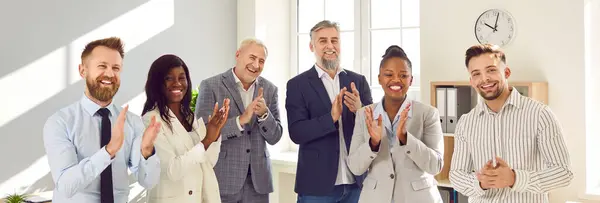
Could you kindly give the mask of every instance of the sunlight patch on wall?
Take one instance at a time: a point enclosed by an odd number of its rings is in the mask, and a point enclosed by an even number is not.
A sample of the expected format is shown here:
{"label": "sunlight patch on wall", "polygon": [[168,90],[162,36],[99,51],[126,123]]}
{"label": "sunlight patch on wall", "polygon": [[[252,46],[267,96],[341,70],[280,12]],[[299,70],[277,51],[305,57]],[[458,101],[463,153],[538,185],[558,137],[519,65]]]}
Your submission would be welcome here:
{"label": "sunlight patch on wall", "polygon": [[[125,52],[126,53],[174,25],[174,0],[152,0],[124,14],[105,24],[75,40],[69,45],[72,51],[69,64],[72,69],[69,69],[70,75],[69,84],[74,84],[82,79],[79,75],[77,68],[81,61],[80,56],[82,51],[87,43],[94,40],[114,36],[119,37],[123,40]],[[128,68],[127,63],[127,53],[125,57],[123,65],[126,72]],[[136,67],[130,67],[132,70]]]}
{"label": "sunlight patch on wall", "polygon": [[0,185],[0,195],[17,192],[18,193],[24,192],[28,190],[31,185],[42,178],[51,171],[48,164],[47,156],[43,156],[37,160],[31,165],[16,175],[12,177]]}
{"label": "sunlight patch on wall", "polygon": [[66,88],[66,74],[65,69],[66,65],[65,61],[67,54],[65,47],[61,47],[15,71],[0,78],[0,84],[3,88],[0,90],[0,94],[4,98],[0,100],[1,115],[0,118],[0,127],[13,120],[35,107]]}
{"label": "sunlight patch on wall", "polygon": [[1,78],[0,83],[3,87],[12,87],[0,89],[0,94],[6,97],[0,103],[2,115],[0,119],[0,127],[13,120],[62,91],[68,86],[81,80],[78,70],[81,52],[86,44],[93,40],[113,36],[118,36],[124,40],[125,52],[130,51],[160,33],[174,25],[174,0],[152,0],[122,15],[75,40],[65,47],[61,47],[23,67]]}
{"label": "sunlight patch on wall", "polygon": [[122,107],[123,107],[128,104],[129,104],[129,111],[139,116],[141,116],[141,115],[146,98],[145,92],[143,92],[139,94],[132,99],[122,105]]}

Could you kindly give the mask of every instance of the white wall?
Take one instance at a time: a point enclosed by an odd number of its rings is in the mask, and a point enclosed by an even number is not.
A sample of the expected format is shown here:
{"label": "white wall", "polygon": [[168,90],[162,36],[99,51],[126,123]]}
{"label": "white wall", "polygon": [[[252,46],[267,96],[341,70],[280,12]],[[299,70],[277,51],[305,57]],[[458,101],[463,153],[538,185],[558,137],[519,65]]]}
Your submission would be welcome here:
{"label": "white wall", "polygon": [[457,80],[468,81],[468,75],[464,63],[464,52],[468,47],[477,43],[474,34],[473,28],[478,15],[487,9],[494,8],[504,9],[511,13],[516,20],[517,33],[514,41],[505,48],[508,64],[511,68],[512,75],[509,81],[547,81],[549,85],[549,105],[560,121],[564,131],[564,136],[571,156],[572,166],[575,177],[570,187],[556,191],[551,196],[551,202],[564,202],[568,200],[578,200],[578,196],[585,190],[585,145],[584,82],[584,52],[583,1],[565,0],[554,0],[550,2],[543,0],[505,0],[501,1],[487,0],[455,0],[451,1],[421,0],[421,27],[422,101],[430,101],[430,81],[453,81]]}
{"label": "white wall", "polygon": [[188,0],[136,0],[120,1],[116,0],[102,1],[30,1],[0,1],[0,24],[2,28],[0,35],[0,60],[2,64],[0,71],[0,134],[0,196],[13,191],[45,191],[54,189],[46,159],[42,139],[42,127],[48,116],[60,109],[80,99],[83,93],[84,84],[77,74],[78,59],[84,44],[94,39],[115,35],[124,38],[126,50],[121,86],[114,102],[118,105],[130,102],[130,110],[138,114],[145,99],[142,95],[148,69],[151,63],[162,54],[172,53],[180,56],[190,66],[194,88],[203,79],[233,67],[236,44],[237,0],[204,1]]}

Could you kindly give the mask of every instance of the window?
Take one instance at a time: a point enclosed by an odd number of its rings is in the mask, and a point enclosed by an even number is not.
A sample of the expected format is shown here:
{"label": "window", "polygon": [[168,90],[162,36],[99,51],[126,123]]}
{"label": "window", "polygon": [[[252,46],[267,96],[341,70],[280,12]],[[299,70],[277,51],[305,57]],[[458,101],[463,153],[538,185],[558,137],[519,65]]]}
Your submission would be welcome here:
{"label": "window", "polygon": [[[408,93],[409,98],[416,100],[420,100],[420,39],[419,16],[419,0],[366,0],[364,12],[366,14],[363,27],[363,31],[367,36],[362,39],[366,41],[367,49],[363,50],[363,54],[368,57],[368,61],[365,67],[369,67],[368,71],[374,102],[379,101],[383,96],[383,90],[379,84],[377,76],[381,59],[387,47],[391,45],[398,45],[404,49],[412,63],[413,68],[413,82]],[[366,71],[362,73],[367,75]]]}
{"label": "window", "polygon": [[419,0],[357,0],[351,1],[345,0],[321,0],[301,1],[297,0],[292,13],[292,18],[295,23],[292,27],[293,38],[292,45],[292,51],[295,55],[292,65],[292,73],[301,73],[311,68],[315,61],[313,53],[309,49],[310,38],[309,33],[312,26],[325,18],[340,24],[341,49],[341,66],[345,69],[361,73],[367,77],[371,86],[374,101],[379,101],[383,95],[383,91],[379,84],[377,78],[380,60],[386,48],[391,45],[399,45],[405,50],[413,65],[413,73],[414,79],[408,94],[411,99],[420,100],[420,51]]}
{"label": "window", "polygon": [[[399,45],[405,50],[413,65],[412,71],[414,78],[408,93],[409,98],[420,101],[420,27],[419,0],[301,0],[297,0],[292,4],[291,47],[292,59],[291,70],[292,76],[310,69],[315,64],[315,57],[309,48],[310,38],[309,33],[311,28],[318,22],[325,19],[339,23],[340,27],[341,47],[341,65],[344,69],[354,71],[366,76],[370,84],[374,102],[378,102],[383,96],[383,90],[378,82],[379,63],[387,47],[391,45]],[[298,148],[292,143],[292,149]]]}
{"label": "window", "polygon": [[339,23],[340,28],[341,48],[341,65],[344,69],[353,70],[355,65],[353,60],[355,49],[354,43],[355,39],[355,7],[353,1],[343,0],[309,0],[307,1],[297,1],[297,19],[297,29],[292,33],[296,33],[297,43],[295,47],[298,54],[297,67],[297,72],[301,73],[311,68],[315,62],[313,53],[309,50],[310,36],[310,29],[318,22],[324,19],[328,19]]}

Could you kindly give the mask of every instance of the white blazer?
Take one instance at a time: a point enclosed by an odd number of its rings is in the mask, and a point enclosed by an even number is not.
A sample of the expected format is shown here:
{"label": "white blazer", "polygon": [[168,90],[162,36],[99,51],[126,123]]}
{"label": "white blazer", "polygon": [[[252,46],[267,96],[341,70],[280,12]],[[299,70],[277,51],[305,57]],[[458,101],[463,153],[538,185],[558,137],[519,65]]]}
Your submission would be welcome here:
{"label": "white blazer", "polygon": [[[180,123],[171,110],[170,111],[172,131],[160,116],[158,109],[155,109],[146,113],[143,117],[145,125],[148,126],[153,115],[156,116],[156,121],[161,121],[161,129],[154,144],[156,153],[160,159],[161,165],[160,182],[148,192],[147,199],[147,203],[221,203],[218,184],[213,168],[217,161],[220,150],[221,138],[211,144],[205,152],[204,146],[195,148],[193,147],[206,136],[206,129],[201,117],[198,121],[194,118],[193,127],[193,133],[187,132],[183,125]],[[193,139],[192,136],[198,136]]]}
{"label": "white blazer", "polygon": [[[407,122],[407,145],[399,145],[398,137],[394,136],[395,141],[390,149],[387,131],[383,128],[382,136],[378,152],[372,152],[369,143],[370,137],[365,120],[365,108],[358,109],[349,155],[347,161],[350,171],[356,175],[361,175],[367,172],[358,203],[387,203],[392,202],[392,196],[395,203],[442,203],[441,195],[436,187],[437,183],[433,176],[441,171],[443,163],[443,135],[437,109],[416,101],[411,101],[412,103]],[[382,103],[371,104],[375,113],[376,105],[381,105]],[[404,110],[404,103],[399,111]],[[382,117],[387,115],[384,111]]]}

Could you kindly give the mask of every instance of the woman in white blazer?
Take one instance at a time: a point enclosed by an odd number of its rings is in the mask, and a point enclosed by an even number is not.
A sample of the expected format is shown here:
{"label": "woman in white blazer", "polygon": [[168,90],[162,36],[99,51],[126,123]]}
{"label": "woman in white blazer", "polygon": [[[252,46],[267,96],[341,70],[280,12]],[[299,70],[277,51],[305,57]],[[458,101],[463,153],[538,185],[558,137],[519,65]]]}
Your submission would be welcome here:
{"label": "woman in white blazer", "polygon": [[145,89],[147,99],[142,112],[144,123],[148,124],[153,115],[160,119],[161,129],[155,141],[155,152],[160,159],[161,169],[160,181],[157,185],[148,191],[147,202],[152,203],[221,203],[217,180],[213,168],[217,161],[220,148],[220,131],[227,119],[229,107],[229,100],[225,100],[220,110],[217,103],[206,127],[202,119],[196,120],[190,106],[192,94],[188,67],[180,58],[174,55],[163,55],[153,62],[149,71]]}
{"label": "woman in white blazer", "polygon": [[347,161],[350,171],[355,175],[366,174],[358,203],[441,203],[442,199],[433,176],[441,171],[443,163],[443,136],[438,111],[429,105],[407,99],[406,94],[412,82],[412,70],[411,63],[402,48],[394,45],[388,48],[381,62],[378,78],[385,94],[382,101],[362,108],[357,113],[349,155]]}

